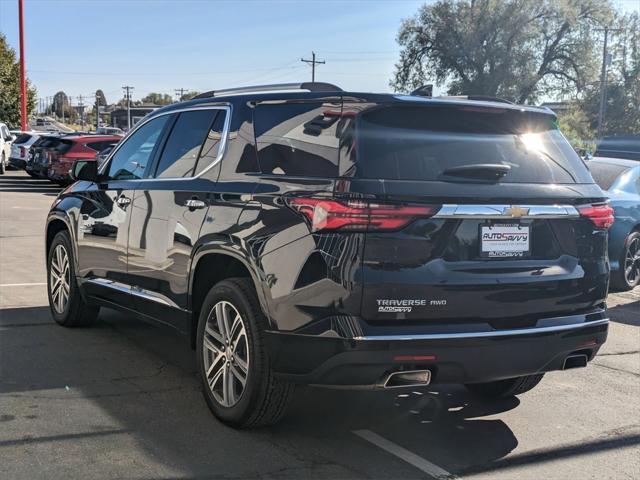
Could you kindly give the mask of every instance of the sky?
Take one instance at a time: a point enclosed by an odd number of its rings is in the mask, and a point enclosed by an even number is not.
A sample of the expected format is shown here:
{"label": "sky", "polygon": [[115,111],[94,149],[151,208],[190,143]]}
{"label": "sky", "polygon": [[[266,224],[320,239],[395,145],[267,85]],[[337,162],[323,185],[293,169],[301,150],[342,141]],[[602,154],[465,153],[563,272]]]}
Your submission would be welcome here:
{"label": "sky", "polygon": [[[123,97],[122,85],[134,86],[133,99],[139,99],[151,92],[165,93],[175,96],[175,89],[203,91],[247,85],[310,81],[311,67],[299,60],[311,58],[312,51],[327,64],[317,66],[316,80],[334,83],[346,90],[386,92],[391,90],[389,86],[399,54],[396,36],[403,19],[414,16],[425,0],[140,0],[25,0],[25,40],[28,77],[37,88],[39,97],[51,96],[63,89],[76,105],[81,94],[89,100],[97,89],[102,89],[110,103]],[[18,0],[0,0],[0,31],[6,35],[10,45],[18,51]],[[640,10],[640,0],[614,0],[616,5],[626,10]]]}
{"label": "sky", "polygon": [[[415,14],[424,0],[363,1],[301,1],[125,0],[25,0],[25,35],[27,71],[28,77],[37,88],[39,97],[51,96],[61,89],[72,97],[75,105],[79,96],[91,97],[97,88],[104,91],[109,103],[123,97],[122,86],[134,86],[133,99],[139,99],[151,92],[174,94],[178,88],[201,91],[246,85],[307,81],[311,80],[311,67],[299,60],[310,58],[312,51],[327,64],[316,66],[316,80],[334,83],[345,89],[365,91],[388,91],[399,49],[395,39],[402,20]],[[10,45],[18,51],[18,0],[0,0],[0,31],[5,34]]]}

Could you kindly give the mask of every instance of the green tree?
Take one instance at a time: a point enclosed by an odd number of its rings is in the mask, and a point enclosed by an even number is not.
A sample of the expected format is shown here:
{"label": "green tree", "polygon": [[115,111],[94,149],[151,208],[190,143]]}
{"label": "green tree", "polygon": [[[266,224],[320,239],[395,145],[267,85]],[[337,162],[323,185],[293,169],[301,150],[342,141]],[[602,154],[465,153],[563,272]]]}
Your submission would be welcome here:
{"label": "green tree", "polygon": [[573,102],[567,112],[562,114],[558,114],[558,125],[561,131],[574,148],[584,148],[586,149],[593,148],[593,142],[596,137],[596,132],[591,126],[589,118],[578,102]]}
{"label": "green tree", "polygon": [[141,99],[141,102],[144,103],[158,105],[167,105],[172,103],[172,98],[170,95],[166,94],[152,92],[146,96]]}
{"label": "green tree", "polygon": [[[10,48],[4,35],[0,32],[0,119],[4,122],[13,127],[19,126],[21,118],[20,107],[20,81],[19,64],[14,50]],[[29,116],[34,111],[36,103],[36,90],[27,81],[27,111]]]}
{"label": "green tree", "polygon": [[502,97],[521,103],[535,100],[544,93],[580,91],[597,73],[597,55],[594,39],[597,34],[596,27],[601,26],[612,16],[612,8],[607,0],[465,0],[451,1],[441,0],[436,3],[422,6],[416,16],[405,20],[401,26],[397,39],[401,47],[401,53],[391,85],[401,91],[409,91],[433,80],[440,85],[447,84],[449,94],[479,94]]}
{"label": "green tree", "polygon": [[99,106],[105,106],[105,108],[108,104],[104,93],[101,89],[97,89],[95,93],[95,98],[96,96],[97,100]]}

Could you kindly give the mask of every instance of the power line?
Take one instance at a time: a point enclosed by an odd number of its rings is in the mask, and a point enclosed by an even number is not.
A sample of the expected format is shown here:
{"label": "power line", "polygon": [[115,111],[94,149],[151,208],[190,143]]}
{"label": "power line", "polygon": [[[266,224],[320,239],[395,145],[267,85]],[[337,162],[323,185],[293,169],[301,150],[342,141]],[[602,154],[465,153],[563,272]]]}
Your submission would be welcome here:
{"label": "power line", "polygon": [[187,91],[189,90],[184,88],[174,89],[177,99],[177,101],[182,101],[185,92],[189,92]]}
{"label": "power line", "polygon": [[327,62],[323,61],[317,61],[315,52],[312,51],[312,59],[310,60],[302,58],[301,59],[302,62],[306,63],[311,65],[312,69],[312,82],[315,82],[315,66],[318,64],[324,64]]}

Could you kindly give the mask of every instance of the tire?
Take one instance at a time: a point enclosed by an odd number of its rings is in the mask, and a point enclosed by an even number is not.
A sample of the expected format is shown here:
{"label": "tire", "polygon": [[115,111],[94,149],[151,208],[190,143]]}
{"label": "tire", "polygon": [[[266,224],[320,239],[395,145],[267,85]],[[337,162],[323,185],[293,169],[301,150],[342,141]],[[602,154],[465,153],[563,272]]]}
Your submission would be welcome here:
{"label": "tire", "polygon": [[0,158],[0,175],[2,175],[5,173],[6,169],[6,160],[4,152]]}
{"label": "tire", "polygon": [[[78,327],[90,325],[98,317],[99,307],[88,305],[82,297],[78,287],[74,269],[74,258],[71,240],[67,231],[58,232],[53,240],[47,256],[47,287],[50,310],[55,321],[60,325],[67,327]],[[66,302],[64,299],[66,291]],[[58,280],[62,278],[63,282]],[[64,283],[67,287],[65,290]]]}
{"label": "tire", "polygon": [[[264,333],[267,326],[267,320],[262,312],[252,281],[246,278],[231,278],[214,285],[203,302],[198,324],[196,347],[199,371],[205,398],[210,409],[217,418],[227,425],[238,428],[250,428],[274,424],[283,417],[292,395],[293,385],[276,379],[272,370]],[[216,318],[223,318],[222,311],[226,312],[226,330],[232,330],[230,335],[224,334]],[[227,380],[231,386],[225,390],[221,387]],[[230,336],[232,340],[231,345],[225,340]],[[229,348],[235,343],[236,350]],[[241,325],[235,324],[238,317]],[[241,380],[244,375],[244,387]]]}
{"label": "tire", "polygon": [[539,384],[545,374],[535,374],[492,382],[471,384],[466,385],[467,389],[474,394],[487,398],[498,398],[514,396],[528,392]]}
{"label": "tire", "polygon": [[611,284],[617,291],[626,291],[632,289],[640,284],[640,232],[634,230],[626,239],[621,257],[619,261],[620,268],[611,272]]}

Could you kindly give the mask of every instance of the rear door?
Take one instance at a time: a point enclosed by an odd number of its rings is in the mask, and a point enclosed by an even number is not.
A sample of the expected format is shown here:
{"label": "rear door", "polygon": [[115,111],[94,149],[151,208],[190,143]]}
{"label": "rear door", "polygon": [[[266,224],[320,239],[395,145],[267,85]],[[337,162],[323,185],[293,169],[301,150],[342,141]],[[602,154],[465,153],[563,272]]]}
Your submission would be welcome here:
{"label": "rear door", "polygon": [[598,205],[606,200],[581,161],[557,129],[554,115],[484,104],[426,105],[405,104],[344,106],[355,113],[350,144],[342,150],[341,168],[352,177],[347,195],[359,194],[370,198],[372,218],[377,210],[395,219],[406,213],[409,221],[398,224],[370,224],[364,251],[363,319],[374,322],[405,321],[457,323],[489,322],[496,328],[532,325],[538,318],[589,310],[605,300],[608,277],[606,220],[608,207]]}
{"label": "rear door", "polygon": [[136,190],[133,202],[128,256],[129,272],[138,309],[147,315],[183,330],[187,329],[188,281],[191,255],[210,204],[210,193],[215,185],[219,171],[217,164],[219,149],[227,108],[208,108],[182,112],[172,115],[164,144],[155,161]]}

